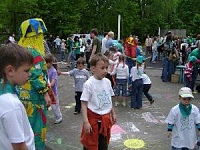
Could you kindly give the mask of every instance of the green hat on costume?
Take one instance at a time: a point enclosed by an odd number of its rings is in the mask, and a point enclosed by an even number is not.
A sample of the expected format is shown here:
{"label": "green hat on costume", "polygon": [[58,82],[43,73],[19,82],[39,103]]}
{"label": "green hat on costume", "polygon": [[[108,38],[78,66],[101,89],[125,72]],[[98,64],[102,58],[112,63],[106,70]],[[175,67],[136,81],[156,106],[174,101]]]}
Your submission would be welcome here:
{"label": "green hat on costume", "polygon": [[140,55],[136,57],[136,62],[140,64],[142,64],[145,59],[144,56],[140,56]]}
{"label": "green hat on costume", "polygon": [[198,59],[197,58],[196,56],[192,56],[189,58],[189,62],[190,61],[194,63],[196,63]]}

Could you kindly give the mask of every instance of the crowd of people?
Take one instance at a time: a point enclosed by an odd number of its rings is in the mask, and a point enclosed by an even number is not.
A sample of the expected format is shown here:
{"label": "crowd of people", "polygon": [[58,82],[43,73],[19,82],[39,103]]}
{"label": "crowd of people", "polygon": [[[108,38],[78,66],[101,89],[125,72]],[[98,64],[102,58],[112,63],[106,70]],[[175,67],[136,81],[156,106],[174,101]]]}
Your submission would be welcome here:
{"label": "crowd of people", "polygon": [[[51,34],[47,40],[43,40],[43,33],[47,31],[45,25],[42,19],[29,19],[22,23],[20,29],[22,36],[18,44],[11,38],[8,39],[12,42],[4,45],[0,48],[0,76],[1,80],[0,85],[0,131],[2,138],[0,141],[0,149],[11,150],[25,149],[34,150],[43,150],[45,145],[47,126],[47,108],[51,106],[55,117],[55,124],[62,123],[62,114],[59,104],[59,98],[57,85],[58,79],[58,75],[68,75],[74,77],[75,87],[75,104],[74,116],[82,113],[83,121],[83,125],[81,135],[81,141],[84,150],[107,150],[111,134],[111,127],[116,121],[116,116],[112,102],[112,97],[115,97],[114,102],[114,107],[119,107],[120,101],[119,95],[122,94],[122,107],[127,106],[127,97],[129,93],[131,97],[130,109],[142,109],[142,104],[143,92],[151,106],[155,101],[149,92],[152,83],[150,77],[145,73],[146,65],[146,56],[150,55],[153,64],[162,59],[163,63],[162,81],[169,81],[177,64],[181,65],[185,65],[185,83],[187,87],[180,88],[179,97],[180,103],[172,108],[166,120],[168,124],[168,136],[172,136],[172,140],[171,144],[173,150],[186,149],[193,149],[195,145],[196,137],[195,125],[200,131],[200,116],[198,108],[190,103],[193,97],[195,81],[198,73],[198,64],[200,57],[200,43],[198,37],[195,39],[189,37],[185,39],[172,38],[172,32],[169,31],[164,38],[158,36],[151,39],[148,35],[145,44],[145,51],[142,47],[137,36],[130,35],[124,42],[120,41],[114,40],[114,32],[106,32],[101,42],[98,36],[98,30],[95,28],[90,31],[90,38],[86,39],[85,35],[75,36],[69,35],[67,39],[60,39],[58,35],[54,40]],[[70,69],[68,72],[61,72],[57,65],[57,61],[53,55],[54,46],[62,61],[66,61]],[[36,30],[28,30],[33,27]]]}
{"label": "crowd of people", "polygon": [[[162,75],[161,77],[163,82],[170,82],[172,74],[174,74],[176,69],[176,66],[179,65],[183,66],[184,70],[184,85],[192,90],[192,92],[196,93],[196,90],[194,89],[196,80],[198,75],[198,68],[200,60],[199,50],[200,48],[199,39],[200,41],[200,35],[197,35],[196,39],[191,36],[190,36],[183,38],[178,38],[177,36],[173,36],[171,31],[169,31],[164,38],[162,37],[154,37],[153,40],[148,35],[145,42],[145,44],[147,52],[151,53],[151,62],[156,64],[156,60],[160,61],[161,59],[163,62],[163,68]],[[198,92],[199,90],[198,85],[197,87]]]}

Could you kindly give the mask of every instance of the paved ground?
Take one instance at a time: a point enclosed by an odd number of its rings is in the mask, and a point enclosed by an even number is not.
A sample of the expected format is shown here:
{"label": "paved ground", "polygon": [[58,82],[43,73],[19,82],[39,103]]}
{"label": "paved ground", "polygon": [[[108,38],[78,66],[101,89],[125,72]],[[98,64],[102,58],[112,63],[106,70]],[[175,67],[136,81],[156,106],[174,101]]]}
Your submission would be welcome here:
{"label": "paved ground", "polygon": [[[156,102],[150,107],[149,103],[146,98],[143,98],[143,108],[139,110],[130,110],[130,96],[126,99],[129,104],[125,107],[119,106],[115,108],[117,116],[117,121],[116,125],[112,128],[112,136],[111,141],[109,146],[109,150],[131,150],[135,149],[148,150],[170,150],[170,139],[166,135],[166,125],[164,121],[171,108],[178,103],[178,91],[183,84],[162,82],[160,78],[161,74],[160,65],[156,68],[151,64],[149,69],[146,70],[146,72],[150,77],[153,83],[150,92],[153,96]],[[50,109],[48,116],[48,121],[47,146],[46,150],[81,150],[82,146],[79,141],[80,141],[80,137],[82,121],[81,115],[75,115],[73,114],[75,102],[74,97],[74,83],[73,78],[66,76],[60,76],[58,83],[58,90],[61,108],[63,116],[63,120],[61,124],[54,125],[54,117]],[[196,94],[193,103],[200,107],[200,94]],[[68,70],[65,64],[60,64],[59,66],[60,70],[64,71]]]}

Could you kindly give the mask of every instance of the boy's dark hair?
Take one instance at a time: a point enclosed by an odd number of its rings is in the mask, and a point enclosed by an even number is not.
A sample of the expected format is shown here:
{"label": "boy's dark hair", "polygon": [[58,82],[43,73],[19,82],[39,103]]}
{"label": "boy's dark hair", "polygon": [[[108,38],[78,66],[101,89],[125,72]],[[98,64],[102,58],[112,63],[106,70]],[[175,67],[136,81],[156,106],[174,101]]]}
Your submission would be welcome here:
{"label": "boy's dark hair", "polygon": [[93,33],[96,37],[98,34],[98,29],[97,28],[93,28],[92,30],[91,28],[91,33]]}
{"label": "boy's dark hair", "polygon": [[82,64],[83,66],[86,62],[84,58],[82,57],[81,57],[77,60],[77,64]]}
{"label": "boy's dark hair", "polygon": [[97,62],[102,60],[104,63],[109,63],[109,59],[104,55],[100,53],[97,53],[99,54],[95,54],[91,59],[90,64],[92,66],[96,66]]}
{"label": "boy's dark hair", "polygon": [[0,78],[3,78],[5,81],[6,77],[5,79],[6,76],[4,71],[5,71],[6,66],[11,65],[16,69],[17,69],[21,66],[26,63],[32,65],[34,61],[34,58],[30,51],[29,51],[25,48],[17,44],[11,43],[7,43],[9,44],[2,45],[0,48]]}
{"label": "boy's dark hair", "polygon": [[53,63],[54,59],[52,54],[48,53],[45,57],[45,59],[46,63]]}

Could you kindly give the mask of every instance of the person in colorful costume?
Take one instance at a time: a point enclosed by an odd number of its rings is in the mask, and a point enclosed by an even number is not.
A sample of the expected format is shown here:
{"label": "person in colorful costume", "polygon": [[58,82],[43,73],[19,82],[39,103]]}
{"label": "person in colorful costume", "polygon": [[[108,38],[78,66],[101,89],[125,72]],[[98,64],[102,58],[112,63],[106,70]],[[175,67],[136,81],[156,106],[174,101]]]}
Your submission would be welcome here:
{"label": "person in colorful costume", "polygon": [[[136,53],[137,43],[133,36],[132,35],[130,36],[126,39],[125,46],[126,60],[126,64],[128,65],[129,71],[129,75],[130,73],[130,71],[133,66],[135,66],[135,58],[137,57]],[[131,82],[131,78],[129,77],[128,81],[128,85],[129,85],[133,84]]]}
{"label": "person in colorful costume", "polygon": [[30,123],[34,133],[35,139],[35,144],[36,150],[43,150],[45,146],[46,133],[47,117],[47,105],[49,105],[49,96],[47,92],[48,91],[47,80],[47,67],[46,63],[44,59],[45,52],[43,42],[43,33],[47,31],[47,30],[44,23],[42,19],[36,18],[34,19],[30,19],[25,21],[21,24],[20,31],[22,36],[18,44],[28,49],[32,54],[34,58],[34,62],[32,67],[30,71],[31,75],[29,79],[26,84],[18,88],[19,93],[19,97],[25,107]]}

